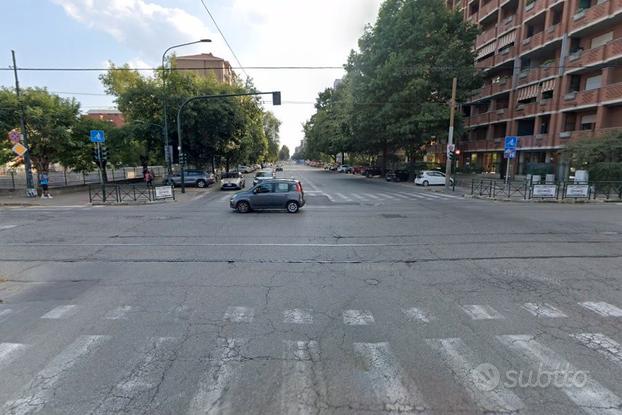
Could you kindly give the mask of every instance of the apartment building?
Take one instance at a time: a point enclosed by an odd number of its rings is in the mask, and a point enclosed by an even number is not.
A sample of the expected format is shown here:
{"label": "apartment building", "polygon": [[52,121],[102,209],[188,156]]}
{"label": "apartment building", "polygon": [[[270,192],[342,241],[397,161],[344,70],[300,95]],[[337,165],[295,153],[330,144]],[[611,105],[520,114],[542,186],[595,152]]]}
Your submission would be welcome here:
{"label": "apartment building", "polygon": [[236,81],[236,75],[229,62],[221,58],[215,56],[210,53],[205,54],[182,56],[176,56],[174,66],[179,69],[192,71],[200,76],[206,77],[213,73],[218,82],[225,83],[231,85]]}
{"label": "apartment building", "polygon": [[121,127],[125,124],[125,120],[123,114],[119,110],[115,109],[92,109],[87,112],[84,116],[86,118],[103,121],[109,122],[115,125],[115,127]]}
{"label": "apartment building", "polygon": [[561,157],[560,151],[569,141],[587,137],[591,138],[622,127],[622,0],[449,0],[449,6],[464,12],[464,19],[480,26],[482,30],[476,41],[476,65],[483,73],[485,81],[483,86],[463,108],[466,132],[459,140],[462,165],[477,166],[487,172],[504,173],[506,166],[503,156],[504,137],[510,135],[520,136],[517,157],[511,164],[514,174],[525,174],[529,163],[553,163],[555,174],[563,178],[568,172],[568,162]]}

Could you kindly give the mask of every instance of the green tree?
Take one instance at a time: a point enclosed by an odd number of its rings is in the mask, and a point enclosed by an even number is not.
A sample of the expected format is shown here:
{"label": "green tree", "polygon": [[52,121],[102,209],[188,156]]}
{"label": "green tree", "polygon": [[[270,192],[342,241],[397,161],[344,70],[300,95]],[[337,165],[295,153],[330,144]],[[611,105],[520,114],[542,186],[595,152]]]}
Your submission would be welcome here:
{"label": "green tree", "polygon": [[268,111],[264,115],[264,133],[266,137],[268,142],[267,153],[265,159],[269,162],[275,162],[278,158],[280,137],[279,134],[281,122],[279,121],[273,113]]}
{"label": "green tree", "polygon": [[[75,146],[71,131],[78,120],[79,104],[73,99],[66,99],[50,93],[45,89],[37,88],[27,88],[22,91],[22,103],[24,107],[26,124],[29,139],[30,155],[34,168],[39,172],[47,172],[51,163],[65,163],[68,155]],[[19,107],[14,91],[6,88],[0,88],[0,106],[3,112],[0,123],[0,135],[5,136],[9,130],[19,127]]]}
{"label": "green tree", "polygon": [[571,142],[565,147],[563,152],[565,157],[570,160],[575,167],[588,170],[590,174],[590,180],[599,181],[622,181],[622,132],[616,132],[596,138],[587,138]]}
{"label": "green tree", "polygon": [[281,149],[279,152],[278,159],[281,161],[289,160],[290,156],[290,152],[289,148],[285,145],[284,144],[281,148]]}

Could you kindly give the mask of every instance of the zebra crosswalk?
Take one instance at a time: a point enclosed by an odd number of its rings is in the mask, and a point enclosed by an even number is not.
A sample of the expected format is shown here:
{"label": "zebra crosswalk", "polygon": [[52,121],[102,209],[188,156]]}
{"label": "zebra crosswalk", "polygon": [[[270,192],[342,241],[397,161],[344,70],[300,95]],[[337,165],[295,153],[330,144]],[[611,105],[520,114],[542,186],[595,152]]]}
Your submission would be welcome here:
{"label": "zebra crosswalk", "polygon": [[463,197],[457,194],[447,194],[443,192],[427,191],[398,191],[372,193],[366,192],[328,192],[317,190],[306,190],[305,194],[309,200],[318,197],[322,197],[326,198],[333,203],[367,203],[372,204],[411,201],[436,201],[463,200]]}
{"label": "zebra crosswalk", "polygon": [[[65,340],[50,354],[44,337],[26,335],[24,343],[14,338],[0,343],[0,369],[8,382],[22,381],[9,394],[0,389],[0,414],[66,413],[112,414],[119,413],[164,413],[207,414],[252,413],[262,391],[278,397],[265,403],[265,413],[301,414],[320,413],[445,413],[451,410],[462,413],[555,413],[546,407],[546,399],[530,401],[508,374],[519,371],[569,372],[571,380],[581,384],[565,383],[538,392],[542,398],[551,393],[551,401],[576,408],[576,413],[622,415],[622,388],[601,371],[591,371],[586,361],[609,369],[614,379],[622,376],[622,339],[616,330],[567,332],[563,338],[547,339],[537,328],[536,333],[495,333],[484,329],[475,337],[465,333],[465,337],[443,335],[443,316],[422,305],[414,304],[376,315],[374,308],[345,308],[329,324],[338,323],[345,334],[337,339],[312,334],[314,326],[321,324],[326,313],[306,307],[267,311],[248,305],[234,304],[223,308],[215,319],[201,314],[213,325],[218,318],[223,325],[210,337],[200,331],[190,336],[177,334],[153,336],[138,330],[130,348],[118,328],[141,319],[140,307],[117,303],[96,317],[106,325],[88,324],[88,330]],[[605,329],[622,318],[618,305],[593,299],[575,303],[519,302],[500,307],[487,304],[456,304],[454,310],[473,323],[469,330],[516,317],[534,320],[588,317],[593,328],[602,322]],[[89,308],[86,304],[53,304],[40,315],[32,316],[52,330],[77,318]],[[447,384],[464,395],[458,400],[464,408],[440,408],[445,397],[440,389],[426,387],[427,376],[418,364],[433,369],[439,386]],[[79,380],[98,383],[100,379],[89,371],[104,364],[120,370],[103,373],[107,384],[94,387],[91,395],[63,402]],[[423,329],[404,340],[399,337],[382,338],[391,315],[405,324]],[[16,376],[22,364],[34,356],[46,356],[27,381]],[[182,383],[188,390],[177,394],[160,396],[170,390],[161,385],[173,372],[182,377],[168,381]],[[4,321],[19,318],[24,309],[1,308],[0,335]],[[271,329],[258,340],[253,326],[269,323]],[[348,404],[335,402],[339,394],[346,387]],[[185,346],[194,335],[199,348],[192,349]],[[279,322],[290,329],[277,330]],[[167,411],[158,405],[171,405]]]}

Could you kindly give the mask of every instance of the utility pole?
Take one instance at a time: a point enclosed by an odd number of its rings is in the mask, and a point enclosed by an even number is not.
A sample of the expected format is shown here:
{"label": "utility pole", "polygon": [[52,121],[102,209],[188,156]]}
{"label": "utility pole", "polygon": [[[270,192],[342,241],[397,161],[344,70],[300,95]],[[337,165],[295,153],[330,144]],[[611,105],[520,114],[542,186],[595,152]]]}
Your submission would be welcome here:
{"label": "utility pole", "polygon": [[20,109],[20,125],[22,136],[22,143],[28,150],[23,154],[26,177],[26,197],[35,197],[36,195],[33,180],[31,165],[30,150],[28,142],[28,134],[26,129],[24,108],[20,96],[20,91],[17,68],[16,62],[15,51],[12,49],[12,57],[17,101]]}
{"label": "utility pole", "polygon": [[448,137],[446,153],[445,183],[445,191],[449,191],[450,185],[451,169],[452,161],[449,155],[451,149],[453,145],[454,125],[455,111],[456,103],[457,83],[457,79],[458,78],[454,77],[452,83],[452,94],[450,106],[450,124],[448,133]]}

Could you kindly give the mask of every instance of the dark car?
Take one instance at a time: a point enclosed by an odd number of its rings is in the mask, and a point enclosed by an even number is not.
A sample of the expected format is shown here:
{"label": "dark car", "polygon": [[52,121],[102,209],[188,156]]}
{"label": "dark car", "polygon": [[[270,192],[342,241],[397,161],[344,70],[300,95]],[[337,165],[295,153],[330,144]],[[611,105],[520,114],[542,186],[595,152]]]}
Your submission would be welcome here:
{"label": "dark car", "polygon": [[409,180],[409,173],[407,170],[403,170],[397,169],[399,170],[391,170],[386,173],[385,177],[386,181],[400,182],[404,182]]}
{"label": "dark car", "polygon": [[283,167],[279,165],[277,165],[275,169],[276,172],[283,172]]}
{"label": "dark car", "polygon": [[291,213],[296,213],[299,209],[305,205],[304,192],[300,181],[293,179],[265,179],[250,189],[245,191],[239,192],[232,196],[230,200],[230,207],[237,210],[240,213],[246,213],[252,210],[267,210],[284,209]]}
{"label": "dark car", "polygon": [[374,167],[370,167],[366,169],[363,174],[367,177],[369,178],[372,177],[381,177],[382,175],[382,170],[379,168]]}
{"label": "dark car", "polygon": [[[216,182],[215,174],[209,173],[199,170],[184,170],[184,184],[187,186],[195,186],[200,188],[204,188]],[[171,175],[162,183],[167,184],[167,181],[175,186],[181,185],[181,173]]]}

